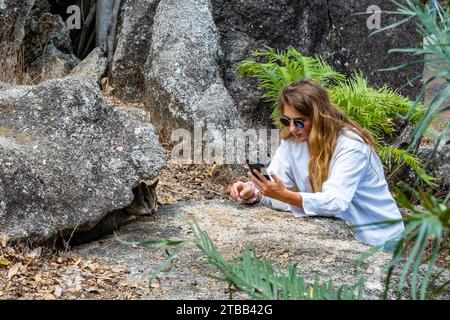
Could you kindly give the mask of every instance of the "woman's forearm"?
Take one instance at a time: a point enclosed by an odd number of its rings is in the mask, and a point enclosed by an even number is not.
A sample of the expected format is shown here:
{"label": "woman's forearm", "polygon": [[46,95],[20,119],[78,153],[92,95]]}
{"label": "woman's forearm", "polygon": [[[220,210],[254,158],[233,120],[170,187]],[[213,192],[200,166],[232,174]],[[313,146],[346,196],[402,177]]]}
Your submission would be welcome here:
{"label": "woman's forearm", "polygon": [[289,190],[285,190],[287,191],[285,192],[280,200],[292,206],[294,206],[303,210],[303,204],[302,206],[303,200],[303,199],[300,193],[298,192],[294,192]]}
{"label": "woman's forearm", "polygon": [[[279,197],[272,199],[278,200],[285,203],[303,210],[303,199],[300,193],[298,192],[293,192],[289,190],[285,190]],[[258,201],[260,201],[262,197],[259,197]]]}

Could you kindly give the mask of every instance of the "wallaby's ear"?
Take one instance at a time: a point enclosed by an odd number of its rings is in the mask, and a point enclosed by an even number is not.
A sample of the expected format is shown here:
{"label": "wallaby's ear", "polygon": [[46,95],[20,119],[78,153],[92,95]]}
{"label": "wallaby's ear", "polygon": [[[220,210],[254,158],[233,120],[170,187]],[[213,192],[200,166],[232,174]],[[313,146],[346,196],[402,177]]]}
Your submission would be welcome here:
{"label": "wallaby's ear", "polygon": [[151,187],[155,187],[155,189],[159,181],[159,178],[155,178],[157,179],[151,184]]}
{"label": "wallaby's ear", "polygon": [[144,181],[140,181],[139,184],[139,190],[144,191],[147,185],[148,184]]}

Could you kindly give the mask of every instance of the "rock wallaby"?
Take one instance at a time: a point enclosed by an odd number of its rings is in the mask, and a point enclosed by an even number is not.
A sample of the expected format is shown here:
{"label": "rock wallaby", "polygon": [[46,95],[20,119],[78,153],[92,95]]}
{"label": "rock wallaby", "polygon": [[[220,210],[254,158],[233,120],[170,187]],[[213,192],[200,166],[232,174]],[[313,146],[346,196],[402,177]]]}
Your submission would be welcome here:
{"label": "rock wallaby", "polygon": [[116,210],[109,214],[102,220],[99,223],[96,227],[101,224],[110,231],[103,233],[110,233],[115,230],[116,230],[122,225],[136,218],[136,216],[151,215],[155,214],[158,207],[156,189],[159,179],[152,181],[143,181],[139,182],[138,186],[133,189],[134,199],[132,203],[129,206],[122,209]]}
{"label": "rock wallaby", "polygon": [[129,207],[124,208],[125,211],[131,215],[146,215],[155,214],[158,208],[157,199],[156,189],[159,179],[152,181],[141,181],[137,187],[133,189],[134,196],[134,200]]}
{"label": "rock wallaby", "polygon": [[138,186],[133,189],[134,196],[134,200],[129,206],[122,209],[115,210],[107,215],[98,223],[91,230],[78,232],[74,234],[70,242],[70,245],[77,245],[98,240],[103,236],[119,229],[119,227],[133,220],[138,216],[149,215],[154,215],[158,209],[156,189],[158,183],[158,179],[151,181],[143,181],[139,182]]}

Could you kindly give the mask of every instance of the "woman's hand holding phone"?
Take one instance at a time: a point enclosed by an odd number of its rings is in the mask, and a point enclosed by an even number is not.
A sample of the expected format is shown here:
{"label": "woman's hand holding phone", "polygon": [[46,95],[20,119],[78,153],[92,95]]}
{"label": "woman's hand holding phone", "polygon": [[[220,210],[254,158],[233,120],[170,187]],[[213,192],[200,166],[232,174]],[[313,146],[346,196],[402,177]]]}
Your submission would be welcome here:
{"label": "woman's hand holding phone", "polygon": [[272,179],[272,181],[267,179],[266,177],[257,170],[253,170],[253,172],[247,172],[250,179],[261,192],[265,196],[269,197],[276,200],[285,201],[287,195],[289,191],[284,185],[278,177],[272,172],[270,172],[270,176]]}
{"label": "woman's hand holding phone", "polygon": [[[251,183],[246,183],[239,181],[233,184],[230,193],[232,199],[239,202],[246,202],[251,203],[261,200],[261,194],[277,200],[283,201],[287,200],[290,192],[276,175],[272,172],[268,175],[263,164],[251,163],[247,160],[247,164],[250,170],[248,174]],[[261,173],[261,169],[264,169],[264,173]]]}

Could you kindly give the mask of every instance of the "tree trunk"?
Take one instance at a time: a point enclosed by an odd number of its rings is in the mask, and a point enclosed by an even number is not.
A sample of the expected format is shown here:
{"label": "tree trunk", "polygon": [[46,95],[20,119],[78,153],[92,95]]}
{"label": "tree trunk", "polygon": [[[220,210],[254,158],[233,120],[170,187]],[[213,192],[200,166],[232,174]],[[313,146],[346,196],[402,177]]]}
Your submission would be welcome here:
{"label": "tree trunk", "polygon": [[113,12],[115,1],[107,0],[97,0],[96,21],[96,43],[99,48],[105,53],[107,52],[107,46],[108,34],[113,16]]}
{"label": "tree trunk", "polygon": [[108,61],[108,77],[111,77],[112,69],[112,62],[114,53],[115,45],[116,32],[119,13],[120,10],[121,0],[115,0],[115,5],[114,5],[112,17],[111,24],[108,37],[108,41],[107,45],[108,49],[107,55]]}

